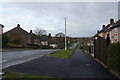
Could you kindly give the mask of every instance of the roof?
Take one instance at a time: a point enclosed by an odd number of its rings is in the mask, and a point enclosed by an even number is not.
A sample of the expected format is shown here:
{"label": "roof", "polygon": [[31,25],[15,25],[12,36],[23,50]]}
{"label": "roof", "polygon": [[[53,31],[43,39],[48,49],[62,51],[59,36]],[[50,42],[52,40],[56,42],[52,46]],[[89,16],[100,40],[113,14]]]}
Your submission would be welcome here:
{"label": "roof", "polygon": [[35,39],[36,38],[38,38],[38,36],[32,33],[29,33],[28,35]]}
{"label": "roof", "polygon": [[109,23],[106,27],[99,31],[101,32],[99,33],[103,32],[107,32],[111,25]]}
{"label": "roof", "polygon": [[35,39],[36,38],[38,38],[38,36],[32,33],[29,33],[20,27],[20,25],[16,25],[18,26],[5,33],[6,34],[12,33],[15,34],[20,34],[26,36],[30,36]]}
{"label": "roof", "polygon": [[106,32],[110,29],[111,25],[109,24],[106,26],[94,35],[94,37],[98,36],[98,34],[102,32]]}
{"label": "roof", "polygon": [[120,26],[120,20],[119,20],[109,29],[112,29]]}
{"label": "roof", "polygon": [[12,33],[16,33],[24,35],[26,35],[30,34],[19,26],[18,26],[5,33],[6,34]]}

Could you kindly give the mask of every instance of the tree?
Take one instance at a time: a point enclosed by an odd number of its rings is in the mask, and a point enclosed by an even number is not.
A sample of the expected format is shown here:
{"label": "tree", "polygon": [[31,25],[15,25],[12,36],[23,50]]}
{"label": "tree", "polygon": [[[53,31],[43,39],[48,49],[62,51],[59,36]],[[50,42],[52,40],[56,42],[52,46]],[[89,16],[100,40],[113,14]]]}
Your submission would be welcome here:
{"label": "tree", "polygon": [[65,34],[61,32],[59,33],[58,33],[54,36],[57,37],[65,37]]}
{"label": "tree", "polygon": [[63,37],[65,37],[64,33],[60,33],[62,32],[58,33],[55,35],[56,39],[55,41],[57,45],[58,43],[58,48],[64,48],[65,38]]}
{"label": "tree", "polygon": [[36,28],[36,30],[34,30],[35,34],[39,36],[39,37],[45,35],[47,35],[47,31],[44,29],[40,28]]}
{"label": "tree", "polygon": [[5,47],[6,47],[9,41],[9,37],[7,35],[3,34],[2,37],[2,46]]}

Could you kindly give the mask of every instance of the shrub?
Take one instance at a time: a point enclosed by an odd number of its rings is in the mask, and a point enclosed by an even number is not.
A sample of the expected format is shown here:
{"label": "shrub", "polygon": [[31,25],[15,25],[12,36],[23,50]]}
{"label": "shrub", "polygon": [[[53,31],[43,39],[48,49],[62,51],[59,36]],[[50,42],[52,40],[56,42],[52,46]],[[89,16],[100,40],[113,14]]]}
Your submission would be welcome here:
{"label": "shrub", "polygon": [[21,43],[17,40],[10,40],[9,43],[19,45]]}
{"label": "shrub", "polygon": [[41,49],[48,49],[50,47],[47,45],[41,45]]}
{"label": "shrub", "polygon": [[84,44],[81,44],[80,47],[80,49],[88,51],[89,50],[89,46]]}
{"label": "shrub", "polygon": [[108,68],[109,68],[116,71],[120,71],[120,42],[116,43],[114,43],[109,45],[108,50]]}
{"label": "shrub", "polygon": [[9,37],[7,35],[3,34],[2,37],[2,46],[5,47],[6,47],[9,41]]}
{"label": "shrub", "polygon": [[39,45],[31,44],[27,44],[29,47],[35,49],[40,48],[40,46]]}

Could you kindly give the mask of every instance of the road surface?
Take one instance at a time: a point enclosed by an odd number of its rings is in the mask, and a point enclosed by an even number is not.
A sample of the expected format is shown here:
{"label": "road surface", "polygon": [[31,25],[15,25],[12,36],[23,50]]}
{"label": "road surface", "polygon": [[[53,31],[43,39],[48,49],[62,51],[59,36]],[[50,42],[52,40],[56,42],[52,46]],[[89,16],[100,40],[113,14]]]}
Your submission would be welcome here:
{"label": "road surface", "polygon": [[92,57],[84,52],[83,52],[80,50],[75,50],[73,54],[69,59],[65,59],[55,58],[47,56],[43,56],[39,58],[33,60],[20,64],[10,67],[9,67],[3,70],[9,71],[16,72],[26,73],[34,75],[38,75],[50,77],[59,78],[77,78],[81,80],[90,80],[88,79],[93,80],[118,80],[118,78],[112,74],[100,64]]}
{"label": "road surface", "polygon": [[28,50],[26,51],[14,51],[2,52],[2,67],[3,69],[11,66],[19,64],[24,62],[29,61],[33,59],[35,59],[42,56],[46,54],[49,54],[58,50]]}
{"label": "road surface", "polygon": [[68,48],[70,49],[74,49],[78,44],[79,46],[79,42],[75,42],[77,43],[73,43],[75,44]]}

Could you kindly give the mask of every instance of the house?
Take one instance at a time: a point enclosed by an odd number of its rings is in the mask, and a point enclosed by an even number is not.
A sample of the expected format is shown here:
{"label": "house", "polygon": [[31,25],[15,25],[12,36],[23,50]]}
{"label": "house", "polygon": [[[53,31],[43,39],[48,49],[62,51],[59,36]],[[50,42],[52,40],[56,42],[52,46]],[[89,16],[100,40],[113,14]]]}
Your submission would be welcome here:
{"label": "house", "polygon": [[48,41],[41,41],[41,45],[45,45],[48,46]]}
{"label": "house", "polygon": [[31,29],[30,32],[28,35],[29,36],[27,42],[27,44],[32,44],[39,45],[40,43],[38,36],[35,35],[32,31]]}
{"label": "house", "polygon": [[56,44],[50,44],[50,47],[53,48],[57,48],[59,46]]}
{"label": "house", "polygon": [[96,32],[98,33],[94,35],[94,49],[93,47],[94,53],[94,57],[101,61],[103,63],[107,65],[108,51],[107,51],[109,44],[113,43],[120,42],[120,20],[119,20],[116,22],[114,22],[114,19],[110,19],[110,22],[107,26],[103,25],[103,28],[99,31]]}
{"label": "house", "polygon": [[110,19],[110,22],[107,26],[103,25],[102,24],[102,28],[99,32],[98,30],[98,36],[99,36],[105,39],[107,38],[108,30],[113,26],[111,25],[115,24],[114,19]]}
{"label": "house", "polygon": [[111,43],[113,43],[120,42],[120,20],[118,20],[115,24],[111,25],[113,26],[109,28],[108,33],[110,36]]}
{"label": "house", "polygon": [[21,28],[20,24],[17,24],[17,27],[14,28],[10,30],[3,34],[5,34],[12,40],[16,40],[20,42],[18,43],[22,46],[27,46],[27,44],[35,44],[39,45],[39,41],[38,37],[34,34],[33,34],[31,29],[30,32],[31,33],[29,33],[23,29]]}
{"label": "house", "polygon": [[0,25],[0,34],[3,34],[3,29],[4,27],[1,23]]}

